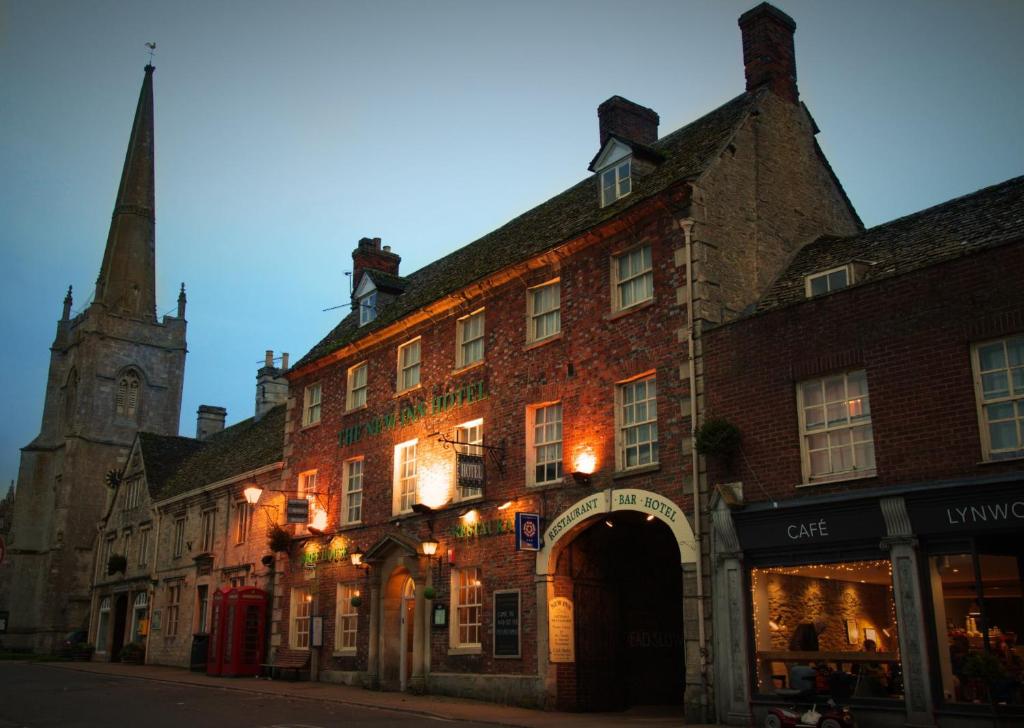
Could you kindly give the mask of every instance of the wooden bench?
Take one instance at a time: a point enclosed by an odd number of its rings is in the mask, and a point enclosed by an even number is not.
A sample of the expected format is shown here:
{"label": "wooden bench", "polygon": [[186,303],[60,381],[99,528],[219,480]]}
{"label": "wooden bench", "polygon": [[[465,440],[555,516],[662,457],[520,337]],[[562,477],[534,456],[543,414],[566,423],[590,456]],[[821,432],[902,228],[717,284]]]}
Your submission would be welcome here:
{"label": "wooden bench", "polygon": [[310,658],[310,651],[301,650],[279,649],[276,654],[273,662],[261,665],[261,671],[262,675],[271,679],[283,677],[290,674],[293,681],[299,680],[304,672],[308,675],[308,669]]}

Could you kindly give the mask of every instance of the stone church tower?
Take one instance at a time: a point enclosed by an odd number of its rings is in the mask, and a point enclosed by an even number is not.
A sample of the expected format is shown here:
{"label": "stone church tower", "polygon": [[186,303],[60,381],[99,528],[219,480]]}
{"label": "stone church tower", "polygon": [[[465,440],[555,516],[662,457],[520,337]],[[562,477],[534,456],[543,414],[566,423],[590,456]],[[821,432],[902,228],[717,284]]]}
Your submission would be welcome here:
{"label": "stone church tower", "polygon": [[81,314],[71,317],[72,300],[70,287],[53,343],[40,434],[22,450],[9,551],[13,564],[12,583],[0,592],[0,611],[9,611],[8,632],[1,637],[5,645],[48,651],[69,631],[87,626],[96,528],[108,498],[107,474],[120,467],[137,430],[172,435],[178,432],[186,349],[185,293],[182,285],[176,315],[156,320],[153,67],[147,64],[93,301]]}

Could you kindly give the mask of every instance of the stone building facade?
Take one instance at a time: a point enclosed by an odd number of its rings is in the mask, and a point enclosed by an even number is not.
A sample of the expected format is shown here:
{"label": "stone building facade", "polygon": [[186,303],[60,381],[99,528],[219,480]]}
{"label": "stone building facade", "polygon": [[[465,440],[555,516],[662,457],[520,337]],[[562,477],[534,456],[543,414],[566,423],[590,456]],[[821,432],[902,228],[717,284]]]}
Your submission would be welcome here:
{"label": "stone building facade", "polygon": [[[709,545],[701,514],[707,505],[706,478],[691,439],[704,410],[703,325],[728,319],[757,300],[800,247],[823,234],[853,235],[861,225],[816,143],[814,122],[797,100],[791,18],[765,3],[741,17],[747,92],[672,134],[658,138],[657,113],[616,96],[599,107],[600,147],[590,166],[595,175],[480,239],[408,276],[399,274],[400,257],[376,239],[363,239],[355,251],[353,311],[290,371],[283,488],[293,494],[314,493],[315,531],[298,525],[287,572],[275,595],[271,643],[278,649],[309,650],[311,670],[322,678],[391,689],[422,690],[573,710],[611,709],[646,703],[684,703],[690,720],[713,717]],[[514,529],[534,516],[542,537],[537,551],[516,549]],[[315,617],[323,617],[323,647],[316,646]]]}
{"label": "stone building facade", "polygon": [[72,297],[69,289],[53,343],[40,434],[22,450],[10,543],[12,570],[10,586],[0,591],[0,610],[10,614],[6,644],[48,651],[69,631],[84,626],[89,616],[89,582],[95,545],[96,525],[107,503],[106,475],[119,469],[138,430],[169,434],[177,433],[186,350],[185,294],[182,286],[176,315],[156,318],[154,153],[153,138],[153,67],[147,65],[94,298],[82,313],[72,316]]}
{"label": "stone building facade", "polygon": [[[847,238],[823,239],[803,248],[747,318],[704,332],[707,411],[737,428],[740,448],[709,459],[714,524],[716,641],[721,715],[742,726],[761,721],[768,707],[782,705],[799,664],[827,664],[832,687],[848,692],[859,726],[978,726],[1018,724],[1024,717],[1024,654],[1017,638],[1024,630],[1022,527],[1024,523],[1024,287],[1024,178],[1016,178]],[[797,638],[812,623],[818,635]]]}

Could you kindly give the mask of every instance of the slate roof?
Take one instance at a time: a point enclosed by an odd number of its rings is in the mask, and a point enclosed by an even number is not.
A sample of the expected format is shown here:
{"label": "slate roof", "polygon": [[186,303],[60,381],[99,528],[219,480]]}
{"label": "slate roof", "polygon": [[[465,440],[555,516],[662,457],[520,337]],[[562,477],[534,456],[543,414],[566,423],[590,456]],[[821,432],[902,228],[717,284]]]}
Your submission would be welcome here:
{"label": "slate roof", "polygon": [[142,432],[138,434],[144,462],[149,492],[154,500],[163,499],[282,460],[285,405],[281,404],[269,411],[258,421],[253,418],[246,419],[202,441],[191,438],[158,435]]}
{"label": "slate roof", "polygon": [[403,293],[408,284],[408,278],[393,275],[380,271],[368,269],[363,272],[373,281],[377,290],[399,294]]}
{"label": "slate roof", "polygon": [[854,285],[860,285],[891,277],[1017,240],[1024,240],[1024,176],[1009,180],[872,228],[857,235],[843,238],[824,237],[802,248],[757,304],[754,313],[775,309],[806,300],[804,279],[807,275],[856,262],[870,263]]}
{"label": "slate roof", "polygon": [[411,312],[496,271],[552,248],[615,216],[683,180],[695,179],[708,169],[732,138],[735,132],[768,89],[762,89],[742,94],[693,122],[662,138],[648,147],[665,158],[651,173],[633,180],[632,194],[604,208],[600,207],[597,177],[592,174],[574,186],[473,242],[406,276],[404,293],[387,306],[382,307],[375,321],[360,327],[355,312],[351,313],[291,368],[297,369],[318,359],[367,334],[380,329]]}

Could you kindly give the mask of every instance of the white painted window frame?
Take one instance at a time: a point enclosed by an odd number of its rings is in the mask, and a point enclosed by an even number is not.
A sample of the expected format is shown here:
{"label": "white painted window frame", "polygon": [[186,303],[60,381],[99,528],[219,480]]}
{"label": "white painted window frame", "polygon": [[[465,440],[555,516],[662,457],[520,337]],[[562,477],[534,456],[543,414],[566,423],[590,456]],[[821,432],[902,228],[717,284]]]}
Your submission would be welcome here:
{"label": "white painted window frame", "polygon": [[[365,461],[363,456],[346,459],[343,464],[344,482],[344,488],[341,518],[341,523],[348,525],[362,523],[363,489]],[[355,517],[352,516],[355,509]],[[358,472],[355,471],[358,465]]]}
{"label": "white painted window frame", "polygon": [[[612,303],[612,310],[616,313],[630,310],[654,299],[653,260],[653,246],[649,243],[635,246],[611,256]],[[635,287],[635,283],[642,280],[646,280],[647,295],[641,298],[637,298],[630,303],[624,303],[624,291],[628,288],[632,291]],[[628,274],[624,277],[620,275],[620,261],[625,260],[633,261],[633,256],[639,254],[639,268],[630,270]],[[647,262],[644,261],[644,251],[647,251]]]}
{"label": "white painted window frame", "polygon": [[322,406],[322,382],[315,382],[305,387],[304,392],[303,415],[303,427],[314,425],[320,422]]}
{"label": "white painted window frame", "polygon": [[[462,369],[483,362],[486,356],[485,337],[486,329],[485,308],[480,308],[464,317],[457,318],[456,347],[457,358],[456,365],[457,369]],[[478,317],[480,324],[479,333],[467,339],[467,329]],[[479,356],[470,359],[466,351],[474,347],[479,341]]]}
{"label": "white painted window frame", "polygon": [[[560,312],[561,295],[560,278],[555,278],[539,285],[527,288],[527,343],[531,344],[546,340],[561,334],[561,321]],[[537,298],[553,288],[558,292],[555,298],[554,306],[547,308],[539,308]],[[538,330],[541,324],[553,320],[552,330],[539,335]]]}
{"label": "white painted window frame", "polygon": [[[394,449],[393,510],[393,515],[412,513],[412,505],[418,502],[418,439],[413,439],[396,445]],[[403,459],[403,455],[411,450],[412,457]],[[411,462],[411,473],[408,467]]]}
{"label": "white painted window frame", "polygon": [[[621,472],[658,466],[660,455],[657,410],[657,382],[656,373],[650,371],[615,384],[615,434],[616,470]],[[647,403],[645,419],[628,421],[627,408],[636,409],[640,403]],[[626,398],[627,389],[635,390],[640,383],[644,383],[644,399],[640,400],[635,399],[627,405]],[[645,445],[649,446],[650,458],[647,462],[639,462],[641,449]],[[638,436],[644,427],[653,429],[653,437],[641,441]],[[628,450],[636,448],[638,463],[629,466]],[[637,430],[637,439],[635,443],[629,443],[629,432]],[[652,384],[654,388],[653,397],[650,392]]]}
{"label": "white painted window frame", "polygon": [[[550,485],[563,482],[564,474],[564,451],[563,447],[564,429],[564,408],[561,401],[554,401],[531,405],[526,408],[526,482],[528,486]],[[538,480],[536,476],[537,467],[541,465],[557,464],[557,474],[554,478]],[[548,417],[557,406],[558,410],[557,428],[558,434],[557,439],[547,439],[548,431],[556,422]],[[546,450],[556,445],[558,446],[557,460],[545,458],[541,458],[540,451],[543,447]],[[537,422],[538,415],[544,413],[544,420],[541,424]],[[542,438],[538,440],[538,431],[542,432]]]}
{"label": "white painted window frame", "polygon": [[[989,462],[1024,457],[1024,387],[1016,388],[1013,383],[1015,375],[1024,379],[1024,363],[1011,361],[1011,345],[1020,345],[1024,340],[1024,334],[1015,334],[973,344],[971,349],[972,369],[979,430],[983,460]],[[1013,448],[993,450],[990,425],[994,423],[1013,423],[1016,432],[1017,446]],[[1003,365],[983,370],[982,350],[1001,345]],[[985,379],[1005,375],[1007,391],[1005,395],[986,395]],[[989,412],[991,408],[1008,406],[1012,409],[1009,414],[990,421]]]}
{"label": "white painted window frame", "polygon": [[[422,337],[417,337],[397,347],[397,369],[396,392],[401,393],[420,387],[421,377],[422,349]],[[407,352],[415,351],[415,360],[406,361]]]}
{"label": "white painted window frame", "polygon": [[[353,411],[367,406],[368,402],[368,363],[364,361],[348,367],[346,381],[346,411]],[[362,384],[358,382],[360,371],[362,372]]]}
{"label": "white painted window frame", "polygon": [[[865,368],[855,368],[801,381],[796,384],[803,485],[875,476],[876,472],[873,431],[870,409],[870,391]],[[822,448],[810,448],[810,439],[825,434],[827,442],[825,449],[831,464],[833,451],[840,449],[843,445],[831,446],[833,434],[838,437],[849,432],[849,445],[853,467],[821,474],[812,473],[811,459],[812,453],[822,451]],[[827,400],[827,380],[843,378],[843,399]],[[850,376],[864,374],[864,392],[862,396],[850,398]],[[835,424],[829,424],[827,412],[830,407],[846,406],[846,422]],[[821,426],[807,427],[807,411],[819,408],[823,410],[825,418]],[[821,385],[822,403],[810,403],[806,401],[805,389],[813,385]],[[858,468],[857,447],[870,443],[870,464]],[[871,439],[854,440],[854,431],[863,427],[871,428]],[[861,414],[852,414],[853,409],[860,409]]]}

